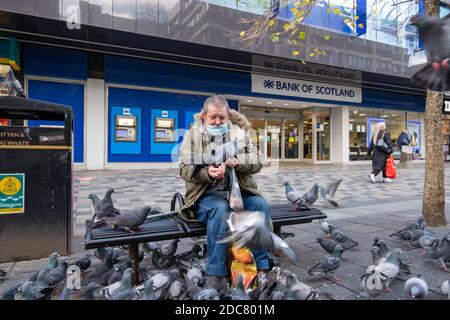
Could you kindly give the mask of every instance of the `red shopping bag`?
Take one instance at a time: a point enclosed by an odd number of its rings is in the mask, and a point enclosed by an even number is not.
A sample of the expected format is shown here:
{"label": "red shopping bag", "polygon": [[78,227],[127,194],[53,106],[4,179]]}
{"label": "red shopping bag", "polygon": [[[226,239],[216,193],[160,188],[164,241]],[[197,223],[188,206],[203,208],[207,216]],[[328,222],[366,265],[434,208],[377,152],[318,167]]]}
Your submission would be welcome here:
{"label": "red shopping bag", "polygon": [[396,177],[396,168],[393,154],[391,154],[387,160],[386,163],[386,176],[391,179],[395,179]]}

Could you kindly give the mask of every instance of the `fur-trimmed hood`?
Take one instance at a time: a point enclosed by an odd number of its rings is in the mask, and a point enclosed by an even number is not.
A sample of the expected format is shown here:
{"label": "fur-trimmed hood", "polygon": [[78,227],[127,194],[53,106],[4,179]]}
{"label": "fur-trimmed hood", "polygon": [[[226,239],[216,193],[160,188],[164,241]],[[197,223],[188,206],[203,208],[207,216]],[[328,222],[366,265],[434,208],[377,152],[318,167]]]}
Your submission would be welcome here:
{"label": "fur-trimmed hood", "polygon": [[[236,110],[230,109],[229,114],[229,121],[234,125],[236,125],[242,129],[246,131],[250,129],[252,126],[248,119],[247,120],[246,116]],[[193,116],[195,121],[197,122],[201,122],[202,121],[201,117],[201,113],[198,113]]]}

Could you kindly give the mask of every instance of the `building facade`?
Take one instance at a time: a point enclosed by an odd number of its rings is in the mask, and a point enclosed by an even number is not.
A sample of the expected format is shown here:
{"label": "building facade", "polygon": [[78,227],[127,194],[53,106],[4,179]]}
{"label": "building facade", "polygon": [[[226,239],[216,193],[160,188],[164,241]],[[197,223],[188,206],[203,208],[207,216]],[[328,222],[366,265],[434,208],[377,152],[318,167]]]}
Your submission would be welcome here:
{"label": "building facade", "polygon": [[[318,43],[328,55],[310,56],[302,62],[294,58],[290,47],[265,39],[258,45],[245,46],[236,36],[241,28],[239,21],[262,13],[271,1],[226,1],[90,0],[14,1],[2,0],[0,4],[0,33],[3,42],[16,41],[21,45],[20,74],[28,97],[72,106],[74,114],[74,162],[76,167],[90,170],[164,167],[173,166],[177,157],[178,145],[206,98],[212,94],[224,94],[232,107],[245,114],[252,123],[251,138],[266,158],[283,161],[303,161],[317,163],[344,163],[368,160],[366,153],[374,124],[383,120],[395,143],[400,131],[408,131],[412,139],[414,158],[419,160],[425,157],[424,121],[425,91],[411,84],[410,77],[423,61],[417,53],[418,35],[382,10],[393,9],[370,1],[358,1],[348,16],[365,15],[362,31],[330,19],[319,23],[311,17],[309,34],[305,41],[313,47]],[[420,11],[420,2],[413,7],[395,7],[398,16]],[[55,123],[34,121],[26,124],[32,126],[59,125]],[[325,4],[346,8],[345,1],[330,1]],[[372,15],[369,6],[378,6],[382,17]],[[323,41],[324,34],[331,34],[331,41]],[[315,9],[316,15],[327,8],[323,6]],[[397,148],[394,156],[400,157]]]}

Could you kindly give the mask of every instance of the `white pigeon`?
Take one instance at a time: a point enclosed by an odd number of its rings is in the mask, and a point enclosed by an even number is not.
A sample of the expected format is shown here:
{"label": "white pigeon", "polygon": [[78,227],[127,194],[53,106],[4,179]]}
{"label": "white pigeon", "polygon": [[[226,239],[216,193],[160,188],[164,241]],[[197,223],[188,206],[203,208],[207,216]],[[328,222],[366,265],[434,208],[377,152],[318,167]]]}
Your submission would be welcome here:
{"label": "white pigeon", "polygon": [[449,280],[447,280],[443,282],[440,289],[441,289],[442,294],[446,295],[450,301],[450,287]]}

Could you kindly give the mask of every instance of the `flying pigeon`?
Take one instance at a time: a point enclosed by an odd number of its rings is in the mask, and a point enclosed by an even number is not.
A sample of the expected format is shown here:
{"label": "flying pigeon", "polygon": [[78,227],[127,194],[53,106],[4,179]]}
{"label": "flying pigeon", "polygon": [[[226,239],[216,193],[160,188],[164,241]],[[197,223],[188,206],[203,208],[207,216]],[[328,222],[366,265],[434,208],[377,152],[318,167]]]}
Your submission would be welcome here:
{"label": "flying pigeon", "polygon": [[421,275],[416,276],[418,277],[413,277],[409,279],[405,282],[404,289],[405,295],[413,299],[426,299],[426,298],[428,294],[428,286],[423,276]]}
{"label": "flying pigeon", "polygon": [[[308,274],[313,275],[317,272],[321,273],[321,272],[325,273],[325,275],[328,279],[328,273],[332,273],[331,274],[334,280],[339,281],[341,280],[333,274],[339,267],[341,263],[341,254],[343,250],[342,246],[341,245],[337,245],[334,250],[332,254],[330,255],[325,256],[319,263],[310,268],[307,272]],[[321,270],[316,270],[319,269]]]}
{"label": "flying pigeon", "polygon": [[317,200],[318,196],[318,192],[319,186],[316,184],[313,185],[312,189],[303,195],[293,189],[289,182],[286,182],[282,185],[285,186],[285,191],[287,199],[294,205],[294,210],[300,210],[304,208],[310,209],[310,206]]}
{"label": "flying pigeon", "polygon": [[449,68],[450,58],[450,35],[449,31],[450,14],[443,18],[421,15],[415,15],[410,18],[409,24],[416,26],[418,29],[419,35],[427,54],[427,65],[413,75],[412,79],[418,84],[433,91],[445,92],[450,90]]}
{"label": "flying pigeon", "polygon": [[333,198],[342,180],[341,179],[337,181],[329,184],[324,188],[320,187],[319,186],[320,192],[320,194],[324,200],[332,205],[332,206],[336,207],[340,206],[338,204]]}
{"label": "flying pigeon", "polygon": [[[261,212],[241,211],[237,213],[233,213],[228,221],[233,226],[229,228],[234,230],[230,235],[219,241],[220,243],[233,242],[236,247],[241,248],[245,247],[255,249],[259,249],[267,251],[273,254],[278,254],[283,253],[289,257],[293,262],[298,262],[298,258],[294,252],[284,240],[269,230],[265,223],[265,215]],[[232,221],[234,217],[235,221],[233,223]]]}
{"label": "flying pigeon", "polygon": [[108,216],[101,219],[114,229],[118,226],[120,226],[127,230],[131,233],[135,233],[135,229],[145,222],[145,220],[152,208],[149,206],[145,206],[144,208],[125,211],[121,212],[121,214],[111,217]]}
{"label": "flying pigeon", "polygon": [[25,97],[24,91],[22,86],[18,80],[16,78],[12,69],[9,69],[8,73],[5,80],[5,83],[8,88],[11,92],[13,96]]}

